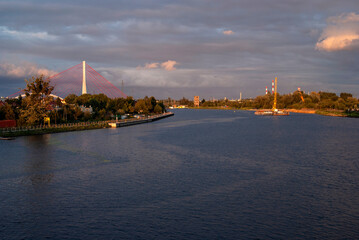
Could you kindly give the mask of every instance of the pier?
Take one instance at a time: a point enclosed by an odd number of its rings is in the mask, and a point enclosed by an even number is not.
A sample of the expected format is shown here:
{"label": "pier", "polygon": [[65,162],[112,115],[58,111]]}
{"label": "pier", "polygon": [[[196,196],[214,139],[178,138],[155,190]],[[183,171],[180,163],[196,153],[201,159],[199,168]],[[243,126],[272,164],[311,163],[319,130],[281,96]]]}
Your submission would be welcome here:
{"label": "pier", "polygon": [[151,116],[143,117],[136,119],[129,119],[119,120],[115,122],[109,122],[110,127],[115,128],[122,127],[139,124],[144,123],[146,123],[155,121],[168,117],[175,115],[173,114],[175,113],[169,112],[161,114]]}

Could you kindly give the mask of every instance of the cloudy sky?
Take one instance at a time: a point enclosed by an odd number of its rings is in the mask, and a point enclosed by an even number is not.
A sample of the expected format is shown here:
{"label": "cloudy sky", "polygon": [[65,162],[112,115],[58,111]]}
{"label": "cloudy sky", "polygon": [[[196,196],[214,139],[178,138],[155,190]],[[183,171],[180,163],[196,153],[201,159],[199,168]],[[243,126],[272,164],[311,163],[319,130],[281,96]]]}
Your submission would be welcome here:
{"label": "cloudy sky", "polygon": [[202,98],[238,98],[241,91],[244,97],[253,97],[264,94],[266,85],[270,88],[272,78],[278,76],[279,93],[289,93],[300,87],[305,91],[318,91],[349,92],[359,96],[359,0],[214,0],[133,0],[129,1],[113,0],[100,1],[96,0],[77,1],[73,0],[52,1],[32,0],[22,0],[0,1],[0,96],[8,96],[24,86],[24,79],[37,74],[53,75],[79,63],[84,60],[119,88],[124,81],[124,93],[138,97],[153,95],[158,98],[172,97],[177,98],[198,95]]}

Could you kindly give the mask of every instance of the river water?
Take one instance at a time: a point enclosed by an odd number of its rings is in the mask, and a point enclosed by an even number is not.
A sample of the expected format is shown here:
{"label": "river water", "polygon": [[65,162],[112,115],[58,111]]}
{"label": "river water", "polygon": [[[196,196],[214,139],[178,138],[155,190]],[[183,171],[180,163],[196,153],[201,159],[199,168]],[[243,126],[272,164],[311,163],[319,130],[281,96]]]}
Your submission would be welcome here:
{"label": "river water", "polygon": [[352,119],[300,114],[278,117],[255,116],[252,112],[242,111],[198,110],[175,110],[175,116],[151,123],[116,129],[105,129],[18,138],[13,141],[0,141],[0,239],[253,239],[359,239],[359,119]]}

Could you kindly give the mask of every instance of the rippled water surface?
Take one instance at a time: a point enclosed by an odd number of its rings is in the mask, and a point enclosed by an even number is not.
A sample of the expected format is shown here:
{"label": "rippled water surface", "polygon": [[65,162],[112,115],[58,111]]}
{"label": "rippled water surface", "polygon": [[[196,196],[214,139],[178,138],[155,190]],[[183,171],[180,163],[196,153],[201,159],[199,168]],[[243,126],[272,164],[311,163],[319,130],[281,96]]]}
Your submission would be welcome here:
{"label": "rippled water surface", "polygon": [[208,110],[184,110],[175,110],[175,116],[152,123],[116,129],[105,129],[18,138],[14,141],[0,141],[0,239],[233,239],[359,239],[359,120],[300,114],[280,117],[255,116],[252,112]]}

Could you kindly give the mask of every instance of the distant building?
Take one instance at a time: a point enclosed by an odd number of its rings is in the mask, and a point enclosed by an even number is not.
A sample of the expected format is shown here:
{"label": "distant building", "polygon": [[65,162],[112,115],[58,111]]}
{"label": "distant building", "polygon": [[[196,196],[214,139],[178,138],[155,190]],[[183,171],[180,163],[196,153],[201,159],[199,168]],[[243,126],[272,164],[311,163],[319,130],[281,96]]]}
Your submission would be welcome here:
{"label": "distant building", "polygon": [[199,107],[200,99],[199,101],[199,96],[194,96],[194,107]]}
{"label": "distant building", "polygon": [[83,105],[81,105],[80,108],[82,112],[86,113],[87,112],[91,114],[93,113],[93,108],[91,106],[87,107]]}

